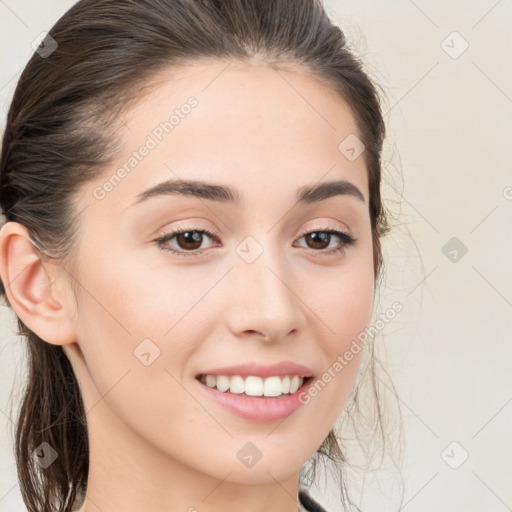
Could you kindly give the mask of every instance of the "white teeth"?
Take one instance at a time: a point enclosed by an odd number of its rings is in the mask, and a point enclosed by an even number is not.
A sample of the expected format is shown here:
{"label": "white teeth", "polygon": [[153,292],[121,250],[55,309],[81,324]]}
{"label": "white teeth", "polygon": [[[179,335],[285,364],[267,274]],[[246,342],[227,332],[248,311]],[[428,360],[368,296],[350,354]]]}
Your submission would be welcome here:
{"label": "white teeth", "polygon": [[290,378],[289,376],[285,376],[281,381],[282,391],[282,393],[286,394],[290,392]]}
{"label": "white teeth", "polygon": [[230,380],[230,389],[229,387],[230,392],[236,394],[240,394],[244,392],[245,391],[244,382],[243,378],[239,376],[232,376]]}
{"label": "white teeth", "polygon": [[295,393],[302,383],[299,378],[298,376],[293,376],[290,382],[290,392],[291,394]]}
{"label": "white teeth", "polygon": [[281,380],[278,376],[274,377],[266,378],[264,383],[263,390],[263,396],[280,396],[282,393],[282,387]]}
{"label": "white teeth", "polygon": [[263,382],[262,378],[254,376],[250,376],[245,379],[245,393],[250,396],[263,396]]}
{"label": "white teeth", "polygon": [[230,378],[226,376],[219,375],[216,379],[216,386],[219,391],[224,392],[228,390],[230,386]]}
{"label": "white teeth", "polygon": [[222,392],[229,392],[235,394],[240,394],[244,393],[249,396],[256,396],[277,397],[283,394],[293,394],[302,386],[304,379],[296,375],[292,376],[283,376],[285,377],[274,376],[263,378],[256,376],[249,376],[245,378],[238,375],[234,376],[215,375],[202,376],[201,381],[210,387]]}

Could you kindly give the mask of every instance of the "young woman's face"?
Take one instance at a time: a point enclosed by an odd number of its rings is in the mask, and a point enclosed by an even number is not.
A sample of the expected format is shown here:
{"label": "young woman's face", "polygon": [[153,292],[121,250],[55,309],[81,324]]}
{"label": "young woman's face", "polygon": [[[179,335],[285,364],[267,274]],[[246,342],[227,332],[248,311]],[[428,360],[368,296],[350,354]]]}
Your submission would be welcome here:
{"label": "young woman's face", "polygon": [[[84,186],[76,204],[81,227],[76,278],[79,304],[73,316],[78,341],[68,351],[81,386],[88,418],[92,459],[121,454],[125,464],[150,458],[161,471],[168,463],[232,482],[261,483],[284,479],[296,474],[324,440],[348,400],[358,369],[361,352],[353,350],[350,362],[344,355],[370,321],[374,296],[374,276],[367,173],[358,142],[356,124],[347,104],[337,95],[299,70],[279,72],[267,65],[204,63],[179,70],[123,115],[123,152],[102,178]],[[267,377],[266,391],[276,394],[287,390],[287,378],[295,376],[313,376],[292,396],[252,398],[236,392],[256,393]],[[298,200],[305,189],[339,181],[336,193],[310,193]],[[234,393],[217,390],[202,382],[200,376],[209,374],[208,384],[233,385]],[[168,193],[143,193],[166,182]],[[212,377],[217,375],[256,377],[245,381]],[[352,245],[342,236],[327,231],[346,233],[356,239]],[[201,183],[194,187],[183,184],[189,181]]]}

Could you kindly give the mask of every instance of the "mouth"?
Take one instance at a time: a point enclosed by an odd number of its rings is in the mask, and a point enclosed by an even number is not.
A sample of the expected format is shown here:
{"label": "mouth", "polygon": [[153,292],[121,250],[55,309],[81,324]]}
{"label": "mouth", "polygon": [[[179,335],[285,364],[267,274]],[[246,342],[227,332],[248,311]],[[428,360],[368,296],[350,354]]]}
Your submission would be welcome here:
{"label": "mouth", "polygon": [[202,384],[221,393],[243,397],[263,398],[267,399],[284,397],[297,394],[303,390],[310,383],[313,378],[312,376],[306,377],[292,374],[283,376],[272,376],[262,377],[254,375],[243,376],[239,375],[225,375],[199,374],[195,378]]}

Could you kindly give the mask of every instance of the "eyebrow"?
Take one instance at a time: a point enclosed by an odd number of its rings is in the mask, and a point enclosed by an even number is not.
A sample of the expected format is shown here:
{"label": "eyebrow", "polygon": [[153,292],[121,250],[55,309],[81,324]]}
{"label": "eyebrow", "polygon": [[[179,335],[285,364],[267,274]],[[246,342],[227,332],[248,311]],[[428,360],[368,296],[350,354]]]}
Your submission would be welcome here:
{"label": "eyebrow", "polygon": [[[239,191],[228,186],[210,183],[197,180],[173,180],[175,179],[162,182],[144,191],[138,195],[133,205],[136,205],[153,197],[165,195],[177,195],[189,197],[194,197],[228,204],[239,205],[243,202]],[[299,204],[309,204],[321,201],[336,196],[353,196],[365,204],[365,199],[361,191],[352,183],[344,179],[341,180],[326,182],[301,187],[297,190],[296,199]]]}

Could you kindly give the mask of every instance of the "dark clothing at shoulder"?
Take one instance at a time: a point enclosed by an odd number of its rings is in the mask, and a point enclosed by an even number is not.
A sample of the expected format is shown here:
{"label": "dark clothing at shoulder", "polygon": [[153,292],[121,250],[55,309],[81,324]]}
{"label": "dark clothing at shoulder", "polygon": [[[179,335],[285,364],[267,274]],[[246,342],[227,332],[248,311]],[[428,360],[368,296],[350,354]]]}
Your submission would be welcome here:
{"label": "dark clothing at shoulder", "polygon": [[299,512],[327,512],[321,505],[310,496],[306,490],[300,490],[298,495],[299,499]]}

